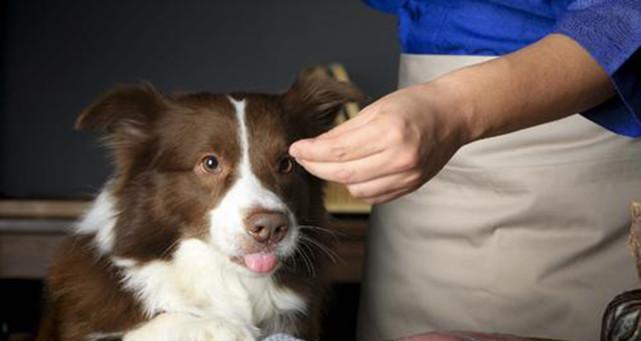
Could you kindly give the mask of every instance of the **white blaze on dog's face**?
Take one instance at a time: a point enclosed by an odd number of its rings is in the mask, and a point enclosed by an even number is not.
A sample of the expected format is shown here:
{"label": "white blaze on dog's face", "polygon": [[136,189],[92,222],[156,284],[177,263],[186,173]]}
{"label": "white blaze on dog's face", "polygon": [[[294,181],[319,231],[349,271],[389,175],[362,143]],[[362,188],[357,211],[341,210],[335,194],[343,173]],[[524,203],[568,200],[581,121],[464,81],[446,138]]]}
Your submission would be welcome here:
{"label": "white blaze on dog's face", "polygon": [[[229,101],[233,104],[238,124],[238,142],[240,146],[240,159],[236,166],[237,178],[215,209],[210,212],[210,223],[211,243],[225,254],[238,263],[245,266],[251,271],[258,273],[268,273],[275,269],[280,259],[291,255],[294,251],[299,231],[296,218],[283,199],[263,185],[253,170],[251,159],[250,138],[259,132],[252,133],[249,131],[246,116],[246,99],[239,100],[229,97]],[[280,162],[288,163],[285,169],[280,169],[281,174],[293,170],[293,161],[289,159],[284,159]]]}
{"label": "white blaze on dog's face", "polygon": [[118,88],[108,93],[83,112],[76,123],[79,129],[103,128],[106,132],[106,141],[113,153],[117,171],[108,188],[115,220],[108,230],[108,244],[101,248],[101,253],[139,263],[160,260],[170,260],[183,241],[194,239],[209,246],[215,255],[242,272],[262,275],[274,272],[284,260],[295,254],[299,239],[314,239],[314,231],[299,229],[299,224],[319,224],[324,218],[321,182],[296,165],[287,153],[289,145],[298,139],[317,135],[329,129],[341,104],[360,98],[360,93],[349,85],[303,74],[285,94],[242,94],[222,95],[199,93],[172,97],[164,96],[149,86]]}

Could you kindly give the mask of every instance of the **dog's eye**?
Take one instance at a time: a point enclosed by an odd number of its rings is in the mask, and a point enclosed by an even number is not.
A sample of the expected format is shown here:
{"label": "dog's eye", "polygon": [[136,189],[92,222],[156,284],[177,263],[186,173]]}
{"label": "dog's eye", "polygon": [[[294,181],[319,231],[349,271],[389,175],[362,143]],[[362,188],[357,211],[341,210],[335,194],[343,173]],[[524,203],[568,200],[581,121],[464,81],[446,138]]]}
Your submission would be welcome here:
{"label": "dog's eye", "polygon": [[212,155],[208,155],[203,158],[202,162],[202,166],[205,171],[212,173],[216,173],[220,172],[221,169],[219,161],[216,156]]}
{"label": "dog's eye", "polygon": [[294,163],[293,159],[289,156],[285,156],[279,161],[278,168],[278,172],[282,174],[286,174],[292,172],[294,168]]}

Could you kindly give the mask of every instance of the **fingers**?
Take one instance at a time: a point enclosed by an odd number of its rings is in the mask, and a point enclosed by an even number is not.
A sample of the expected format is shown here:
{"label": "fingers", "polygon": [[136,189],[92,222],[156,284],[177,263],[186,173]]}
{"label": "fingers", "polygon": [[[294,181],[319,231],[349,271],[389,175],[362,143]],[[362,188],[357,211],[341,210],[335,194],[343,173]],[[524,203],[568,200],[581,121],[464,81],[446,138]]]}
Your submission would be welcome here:
{"label": "fingers", "polygon": [[360,199],[372,205],[373,205],[385,203],[389,202],[402,196],[410,192],[412,192],[411,191],[403,189],[404,190],[400,190],[388,193],[373,197],[368,198],[364,198]]}
{"label": "fingers", "polygon": [[409,172],[398,173],[382,177],[369,181],[348,185],[347,187],[349,191],[354,197],[370,202],[379,203],[383,201],[387,201],[414,190],[422,185],[420,173],[417,171],[407,171]]}
{"label": "fingers", "polygon": [[361,128],[363,126],[368,124],[375,118],[375,114],[378,106],[377,101],[364,108],[354,117],[346,121],[323,134],[321,136],[331,137],[337,134],[342,134],[348,131]]}
{"label": "fingers", "polygon": [[424,183],[422,174],[430,174],[425,156],[428,149],[423,142],[423,131],[421,121],[425,115],[410,115],[418,111],[408,109],[408,100],[379,104],[375,103],[366,108],[356,117],[315,138],[300,140],[290,145],[290,154],[308,171],[319,178],[345,184],[354,196],[371,203],[379,203],[392,200],[415,189]]}
{"label": "fingers", "polygon": [[423,183],[421,179],[422,169],[404,161],[407,158],[397,157],[392,153],[384,152],[362,159],[340,163],[318,163],[299,160],[299,163],[315,176],[331,181],[346,184],[349,191],[353,196],[372,204],[382,203],[396,198],[419,187]]}
{"label": "fingers", "polygon": [[321,135],[319,136],[330,137],[337,134],[341,134],[351,130],[358,129],[367,124],[368,124],[373,117],[368,109],[370,107],[366,107],[359,112],[358,115],[338,125],[337,126]]}
{"label": "fingers", "polygon": [[[416,170],[399,173],[395,173],[387,169],[388,173],[376,178],[346,185],[349,191],[354,196],[371,204],[377,204],[389,201],[399,197],[418,188],[422,183],[420,179],[420,172]],[[342,164],[333,164],[319,163],[314,165],[315,167],[306,166],[303,160],[302,164],[313,174],[319,177],[327,177],[347,179],[352,176],[350,172],[351,168],[342,168],[337,172],[324,167],[330,165],[342,166]],[[313,173],[317,169],[321,173]],[[367,176],[371,174],[364,172],[363,174]],[[329,181],[340,182],[336,180]]]}
{"label": "fingers", "polygon": [[373,154],[366,157],[344,162],[314,162],[301,159],[296,159],[303,167],[316,176],[327,180],[344,184],[351,184],[365,182],[392,174],[402,172],[416,166],[416,163],[407,162],[410,158],[398,155],[403,153],[395,153],[394,150],[377,151],[372,148]]}
{"label": "fingers", "polygon": [[297,159],[316,162],[334,162],[354,160],[374,154],[383,150],[385,146],[381,142],[381,135],[384,134],[384,128],[372,123],[370,119],[363,116],[356,117],[315,138],[299,140],[290,146],[289,153]]}
{"label": "fingers", "polygon": [[385,149],[385,147],[377,137],[374,129],[360,129],[352,131],[350,134],[343,134],[330,137],[318,137],[314,139],[302,140],[295,143],[290,147],[290,154],[297,159],[313,162],[344,162],[364,158],[377,153]]}

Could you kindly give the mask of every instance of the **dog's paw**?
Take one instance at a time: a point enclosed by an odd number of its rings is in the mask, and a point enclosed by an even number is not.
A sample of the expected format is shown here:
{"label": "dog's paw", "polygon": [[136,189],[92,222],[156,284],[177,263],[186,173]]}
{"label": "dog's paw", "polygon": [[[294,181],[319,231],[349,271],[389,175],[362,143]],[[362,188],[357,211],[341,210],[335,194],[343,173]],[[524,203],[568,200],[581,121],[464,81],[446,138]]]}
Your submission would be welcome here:
{"label": "dog's paw", "polygon": [[182,314],[167,314],[162,314],[143,324],[136,329],[126,333],[123,338],[123,341],[148,341],[152,340],[157,341],[255,341],[256,339],[251,328],[238,325],[228,322],[220,320],[204,319]]}

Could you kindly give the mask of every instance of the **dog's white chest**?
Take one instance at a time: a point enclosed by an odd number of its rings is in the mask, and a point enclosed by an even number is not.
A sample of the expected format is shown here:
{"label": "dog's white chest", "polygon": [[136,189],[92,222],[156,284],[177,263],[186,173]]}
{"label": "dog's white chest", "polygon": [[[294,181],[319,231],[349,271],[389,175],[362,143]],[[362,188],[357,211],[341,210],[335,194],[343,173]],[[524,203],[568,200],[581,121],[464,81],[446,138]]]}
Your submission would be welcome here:
{"label": "dog's white chest", "polygon": [[257,276],[251,277],[241,273],[221,255],[199,240],[189,239],[181,242],[177,248],[172,261],[154,261],[144,265],[132,266],[121,259],[115,260],[115,264],[121,264],[124,276],[123,285],[138,296],[144,308],[146,314],[150,317],[163,313],[184,314],[198,318],[222,320],[255,330],[260,325],[278,326],[280,320],[286,315],[305,312],[305,303],[301,296],[289,289],[276,285],[272,278],[267,276]]}

